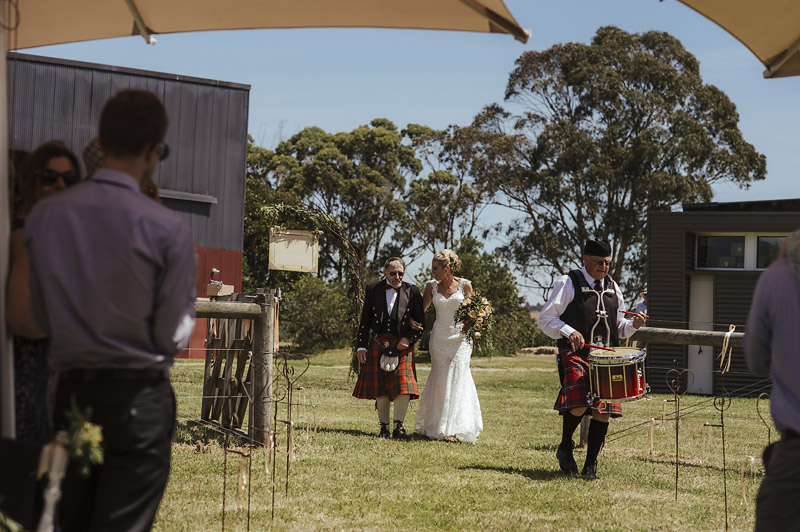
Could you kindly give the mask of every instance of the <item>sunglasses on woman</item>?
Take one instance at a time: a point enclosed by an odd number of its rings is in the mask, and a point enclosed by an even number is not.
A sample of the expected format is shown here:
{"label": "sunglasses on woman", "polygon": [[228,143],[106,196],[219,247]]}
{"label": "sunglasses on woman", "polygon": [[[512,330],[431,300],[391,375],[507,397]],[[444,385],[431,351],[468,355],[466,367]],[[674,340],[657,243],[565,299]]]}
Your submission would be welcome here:
{"label": "sunglasses on woman", "polygon": [[51,186],[57,183],[59,178],[63,180],[66,186],[70,186],[79,182],[79,175],[75,170],[70,170],[63,172],[59,172],[48,168],[44,168],[39,172],[40,180],[44,186]]}

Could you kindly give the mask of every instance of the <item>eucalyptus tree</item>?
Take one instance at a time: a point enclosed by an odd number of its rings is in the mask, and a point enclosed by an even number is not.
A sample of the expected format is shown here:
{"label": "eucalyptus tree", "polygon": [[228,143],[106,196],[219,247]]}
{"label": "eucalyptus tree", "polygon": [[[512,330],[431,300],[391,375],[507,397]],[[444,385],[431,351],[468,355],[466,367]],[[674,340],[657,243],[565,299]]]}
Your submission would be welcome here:
{"label": "eucalyptus tree", "polygon": [[[317,127],[308,127],[277,146],[272,157],[272,168],[276,189],[290,193],[302,203],[334,217],[340,221],[345,232],[344,236],[353,246],[367,271],[377,271],[376,265],[382,263],[382,246],[406,225],[408,215],[403,196],[408,176],[416,175],[422,168],[411,147],[403,144],[401,135],[393,123],[385,119],[375,119],[368,125],[361,126],[350,132],[330,134]],[[346,270],[345,261],[334,246],[323,245],[320,250],[321,262],[330,277],[342,280]]]}
{"label": "eucalyptus tree", "polygon": [[609,240],[614,252],[611,274],[626,285],[629,294],[641,287],[645,270],[647,217],[648,210],[668,210],[681,203],[712,200],[712,184],[728,181],[744,188],[766,176],[766,160],[742,137],[735,105],[718,87],[703,83],[697,59],[670,34],[654,31],[633,35],[610,25],[599,29],[590,44],[573,43],[559,44],[541,52],[525,52],[510,75],[505,96],[506,107],[497,104],[486,107],[472,125],[484,132],[484,155],[486,163],[481,175],[498,190],[497,200],[522,216],[508,227],[508,243],[504,250],[524,275],[546,290],[552,274],[568,272],[573,266],[587,237]]}
{"label": "eucalyptus tree", "polygon": [[451,126],[444,130],[435,130],[425,126],[413,124],[407,127],[404,133],[429,173],[410,182],[407,194],[409,215],[408,229],[420,248],[434,253],[444,248],[455,248],[461,242],[469,238],[485,239],[492,229],[486,223],[485,211],[492,198],[487,182],[475,179],[475,166],[482,164],[482,152],[479,131],[471,127]]}

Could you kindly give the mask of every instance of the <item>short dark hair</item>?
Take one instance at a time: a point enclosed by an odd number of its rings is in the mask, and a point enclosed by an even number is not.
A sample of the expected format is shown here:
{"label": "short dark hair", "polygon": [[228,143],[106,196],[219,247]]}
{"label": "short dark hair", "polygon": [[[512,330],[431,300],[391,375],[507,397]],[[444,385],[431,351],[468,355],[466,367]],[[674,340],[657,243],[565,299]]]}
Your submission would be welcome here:
{"label": "short dark hair", "polygon": [[80,179],[80,166],[77,158],[71,150],[62,142],[58,140],[52,140],[38,146],[35,150],[26,155],[19,165],[19,170],[14,179],[19,183],[18,189],[19,199],[15,216],[25,216],[39,199],[41,184],[42,170],[46,168],[50,160],[59,157],[64,157],[68,159]]}
{"label": "short dark hair", "polygon": [[168,126],[168,118],[163,104],[154,93],[142,90],[128,89],[118,93],[105,104],[101,113],[99,127],[100,144],[104,153],[109,156],[119,158],[130,158],[138,156],[146,149],[163,140]]}

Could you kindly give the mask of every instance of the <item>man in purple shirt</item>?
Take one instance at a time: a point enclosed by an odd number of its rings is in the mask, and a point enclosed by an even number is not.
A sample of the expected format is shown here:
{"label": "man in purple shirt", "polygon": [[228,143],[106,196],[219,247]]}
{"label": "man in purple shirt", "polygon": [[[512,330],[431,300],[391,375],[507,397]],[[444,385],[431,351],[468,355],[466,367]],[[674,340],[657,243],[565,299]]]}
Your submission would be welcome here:
{"label": "man in purple shirt", "polygon": [[800,320],[800,229],[787,237],[780,257],[759,277],[748,317],[744,345],[748,366],[755,374],[770,374],[772,380],[771,411],[774,423],[782,435],[781,439],[765,449],[763,459],[766,472],[757,495],[755,531],[797,530],[800,525],[800,507],[797,503],[797,497],[800,492],[800,354],[797,331]]}
{"label": "man in purple shirt", "polygon": [[150,530],[169,475],[171,442],[175,420],[175,402],[168,371],[176,353],[187,345],[194,325],[194,300],[195,258],[190,232],[180,216],[144,195],[140,190],[150,179],[169,150],[163,139],[167,128],[167,112],[154,93],[126,89],[108,101],[101,114],[99,128],[100,143],[105,156],[104,166],[89,180],[62,194],[38,203],[28,218],[24,235],[30,258],[31,315],[39,328],[50,337],[50,366],[60,374],[55,405],[56,428],[67,427],[66,413],[74,403],[92,422],[102,426],[104,461],[85,480],[71,469],[65,478],[60,516],[63,531]]}

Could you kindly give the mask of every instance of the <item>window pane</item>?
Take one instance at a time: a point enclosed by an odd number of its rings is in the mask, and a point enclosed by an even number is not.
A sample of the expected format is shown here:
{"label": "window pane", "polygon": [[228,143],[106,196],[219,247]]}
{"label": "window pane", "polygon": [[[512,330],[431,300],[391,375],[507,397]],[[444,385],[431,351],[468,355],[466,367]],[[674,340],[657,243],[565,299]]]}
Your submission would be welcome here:
{"label": "window pane", "polygon": [[756,267],[759,269],[765,269],[778,257],[784,237],[774,236],[767,237],[757,237],[757,262]]}
{"label": "window pane", "polygon": [[743,236],[697,236],[697,268],[721,268],[744,269],[744,257],[745,237]]}

